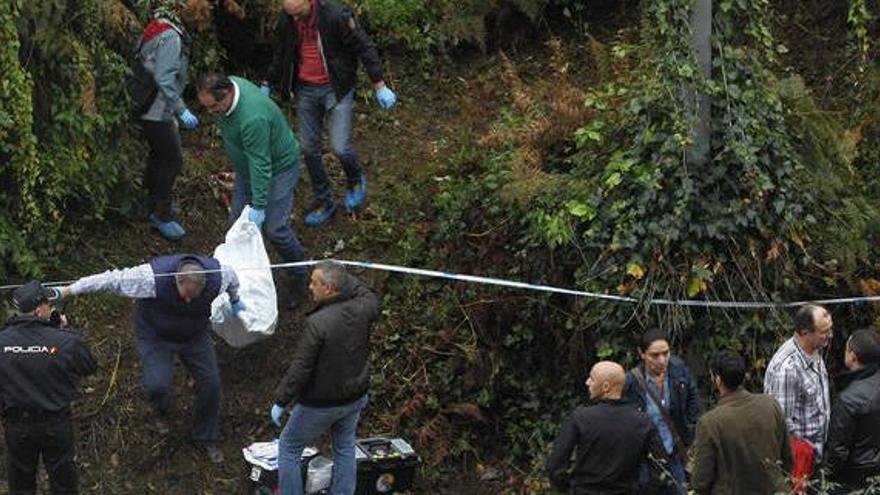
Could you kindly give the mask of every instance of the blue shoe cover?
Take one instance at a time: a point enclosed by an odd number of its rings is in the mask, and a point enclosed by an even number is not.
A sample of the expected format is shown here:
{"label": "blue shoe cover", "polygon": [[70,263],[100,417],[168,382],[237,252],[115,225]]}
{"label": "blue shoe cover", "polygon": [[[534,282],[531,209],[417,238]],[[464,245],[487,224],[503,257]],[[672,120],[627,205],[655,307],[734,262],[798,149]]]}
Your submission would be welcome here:
{"label": "blue shoe cover", "polygon": [[323,225],[332,218],[336,211],[336,207],[335,203],[329,203],[329,204],[322,206],[306,215],[305,220],[306,226],[313,228],[321,227]]}
{"label": "blue shoe cover", "polygon": [[171,241],[178,241],[183,239],[186,235],[185,230],[175,221],[162,221],[154,214],[150,214],[149,220],[162,236]]}

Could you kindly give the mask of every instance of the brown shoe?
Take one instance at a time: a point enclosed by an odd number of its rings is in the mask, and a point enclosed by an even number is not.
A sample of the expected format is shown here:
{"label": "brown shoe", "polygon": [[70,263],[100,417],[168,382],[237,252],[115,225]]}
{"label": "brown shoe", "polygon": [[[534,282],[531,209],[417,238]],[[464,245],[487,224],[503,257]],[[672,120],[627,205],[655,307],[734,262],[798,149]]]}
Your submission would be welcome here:
{"label": "brown shoe", "polygon": [[213,444],[203,444],[198,446],[205,454],[210,462],[214,464],[221,464],[224,460],[224,454],[220,448]]}

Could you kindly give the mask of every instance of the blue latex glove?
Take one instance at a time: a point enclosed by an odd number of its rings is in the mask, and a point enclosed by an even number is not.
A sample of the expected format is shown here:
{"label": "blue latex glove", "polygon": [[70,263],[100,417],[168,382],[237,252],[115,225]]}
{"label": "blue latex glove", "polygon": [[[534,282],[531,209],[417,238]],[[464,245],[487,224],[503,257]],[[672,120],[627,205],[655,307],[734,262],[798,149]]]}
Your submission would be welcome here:
{"label": "blue latex glove", "polygon": [[272,420],[277,426],[281,427],[281,419],[284,413],[284,408],[277,404],[273,404],[270,411],[270,415]]}
{"label": "blue latex glove", "polygon": [[258,228],[261,228],[265,220],[265,210],[252,208],[249,213],[249,220],[257,225]]}
{"label": "blue latex glove", "polygon": [[231,308],[233,313],[233,315],[238,316],[240,312],[244,311],[246,308],[245,304],[239,299],[231,304]]}
{"label": "blue latex glove", "polygon": [[179,116],[184,126],[190,129],[197,127],[199,123],[199,119],[192,113],[188,109],[184,109]]}
{"label": "blue latex glove", "polygon": [[391,108],[396,102],[396,96],[394,92],[390,90],[387,86],[384,86],[380,89],[376,90],[376,97],[380,106],[383,108]]}
{"label": "blue latex glove", "polygon": [[269,86],[264,84],[259,87],[261,93],[265,96],[270,96],[271,90]]}

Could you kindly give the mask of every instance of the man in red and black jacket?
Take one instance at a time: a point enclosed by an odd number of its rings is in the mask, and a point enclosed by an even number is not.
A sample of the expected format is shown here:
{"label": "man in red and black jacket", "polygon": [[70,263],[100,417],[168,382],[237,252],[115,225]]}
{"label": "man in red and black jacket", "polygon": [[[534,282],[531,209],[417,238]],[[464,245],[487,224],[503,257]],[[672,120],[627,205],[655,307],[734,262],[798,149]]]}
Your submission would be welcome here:
{"label": "man in red and black jacket", "polygon": [[295,93],[300,142],[313,187],[313,203],[305,219],[306,226],[319,227],[328,221],[337,210],[322,159],[322,138],[324,117],[328,120],[330,147],[344,168],[348,188],[343,203],[346,211],[351,212],[362,207],[366,199],[366,179],[351,142],[351,121],[358,62],[362,61],[373,84],[378,104],[384,108],[391,108],[396,102],[396,96],[385,84],[382,64],[375,44],[356,21],[350,10],[330,0],[285,0],[276,30],[277,44],[273,60],[260,89],[267,95],[271,84],[283,100]]}

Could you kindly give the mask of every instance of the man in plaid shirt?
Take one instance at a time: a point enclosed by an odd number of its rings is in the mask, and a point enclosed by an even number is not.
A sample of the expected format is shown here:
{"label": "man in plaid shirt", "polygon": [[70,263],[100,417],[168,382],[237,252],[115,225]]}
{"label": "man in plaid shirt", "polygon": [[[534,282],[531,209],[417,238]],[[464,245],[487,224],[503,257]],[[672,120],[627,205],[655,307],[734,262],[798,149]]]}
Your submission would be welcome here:
{"label": "man in plaid shirt", "polygon": [[811,444],[817,456],[821,456],[830,418],[830,403],[828,374],[820,351],[828,345],[832,337],[832,317],[826,309],[817,305],[809,304],[800,308],[794,317],[794,335],[779,348],[768,365],[764,380],[764,392],[776,398],[781,405],[789,431],[794,436]]}

